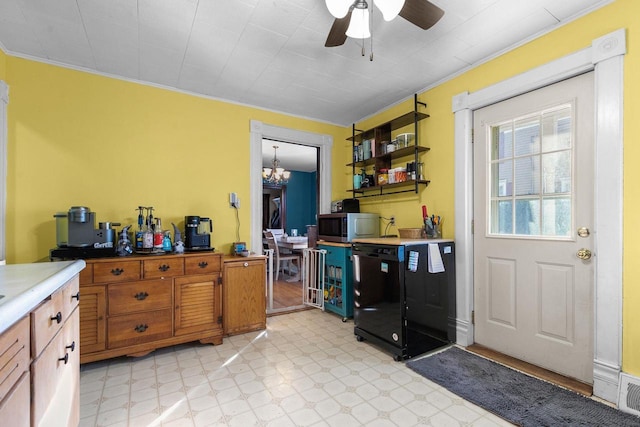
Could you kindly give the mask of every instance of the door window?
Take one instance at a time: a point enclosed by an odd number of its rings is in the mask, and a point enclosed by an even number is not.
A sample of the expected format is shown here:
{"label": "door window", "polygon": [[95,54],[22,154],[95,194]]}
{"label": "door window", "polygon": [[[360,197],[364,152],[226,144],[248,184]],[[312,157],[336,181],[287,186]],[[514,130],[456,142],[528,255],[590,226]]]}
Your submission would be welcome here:
{"label": "door window", "polygon": [[490,151],[490,168],[488,168],[490,188],[489,235],[498,236],[539,237],[570,238],[573,220],[573,181],[572,177],[573,149],[573,116],[574,106],[570,103],[566,103],[522,117],[488,126],[491,143],[488,147]]}

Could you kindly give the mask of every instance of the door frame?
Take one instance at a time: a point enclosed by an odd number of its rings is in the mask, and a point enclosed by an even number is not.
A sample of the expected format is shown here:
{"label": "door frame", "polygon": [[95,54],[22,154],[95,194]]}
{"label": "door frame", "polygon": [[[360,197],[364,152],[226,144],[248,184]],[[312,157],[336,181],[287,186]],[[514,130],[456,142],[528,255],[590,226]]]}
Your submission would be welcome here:
{"label": "door frame", "polygon": [[329,213],[331,202],[332,169],[331,160],[333,137],[325,134],[319,134],[271,125],[257,120],[250,120],[250,207],[251,211],[250,220],[250,244],[249,248],[258,253],[262,253],[262,224],[261,220],[262,204],[262,139],[266,138],[291,143],[295,143],[319,148],[318,178],[319,182],[318,201],[318,213]]}
{"label": "door frame", "polygon": [[594,225],[595,270],[594,285],[594,396],[616,403],[622,355],[622,325],[623,161],[623,111],[624,57],[626,50],[625,29],[620,29],[592,41],[591,46],[472,93],[464,92],[453,97],[452,108],[455,118],[455,222],[457,295],[456,310],[457,343],[466,347],[474,343],[474,333],[472,321],[473,303],[473,160],[472,134],[474,110],[551,84],[590,71],[594,71],[595,130],[594,199],[595,220]]}

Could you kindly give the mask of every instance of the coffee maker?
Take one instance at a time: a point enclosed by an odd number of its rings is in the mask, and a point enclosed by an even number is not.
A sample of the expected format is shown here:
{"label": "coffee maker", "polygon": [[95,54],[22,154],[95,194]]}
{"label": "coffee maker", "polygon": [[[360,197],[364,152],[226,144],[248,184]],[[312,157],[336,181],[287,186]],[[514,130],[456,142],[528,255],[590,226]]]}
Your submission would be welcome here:
{"label": "coffee maker", "polygon": [[211,219],[206,217],[194,216],[185,216],[185,240],[184,242],[186,251],[208,251],[212,250],[210,243],[210,233],[212,233],[213,228]]}
{"label": "coffee maker", "polygon": [[105,222],[100,222],[96,229],[96,215],[88,207],[80,206],[73,206],[66,212],[59,212],[53,215],[56,220],[56,238],[57,248],[50,250],[50,259],[70,259],[103,257],[115,255],[115,231],[111,226],[119,226],[119,223]]}
{"label": "coffee maker", "polygon": [[90,208],[82,206],[74,206],[66,213],[56,213],[54,216],[57,221],[56,227],[57,237],[57,245],[59,248],[66,247],[78,247],[113,248],[114,244],[115,230],[110,227],[113,225],[121,225],[109,222],[100,223],[99,228],[96,228],[95,213],[91,212]]}

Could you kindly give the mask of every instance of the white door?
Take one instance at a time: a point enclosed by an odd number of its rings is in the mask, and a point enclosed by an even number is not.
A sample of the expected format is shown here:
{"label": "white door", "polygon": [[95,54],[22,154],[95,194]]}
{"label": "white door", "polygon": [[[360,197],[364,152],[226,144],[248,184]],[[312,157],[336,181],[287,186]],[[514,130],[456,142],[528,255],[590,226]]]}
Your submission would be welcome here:
{"label": "white door", "polygon": [[587,383],[593,383],[593,262],[588,251],[593,251],[593,123],[593,73],[589,73],[474,111],[474,282],[475,342],[514,357]]}

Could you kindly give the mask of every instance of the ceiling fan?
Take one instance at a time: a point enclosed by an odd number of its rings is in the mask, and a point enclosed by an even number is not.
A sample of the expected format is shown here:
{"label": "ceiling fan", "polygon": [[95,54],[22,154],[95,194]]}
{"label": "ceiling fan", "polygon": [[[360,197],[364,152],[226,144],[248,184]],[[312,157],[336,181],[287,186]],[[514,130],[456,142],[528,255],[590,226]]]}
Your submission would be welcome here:
{"label": "ceiling fan", "polygon": [[[366,0],[326,0],[327,7],[335,19],[325,43],[325,47],[336,47],[344,44],[348,36],[356,38],[370,38],[368,18],[369,14],[369,5]],[[426,0],[369,0],[369,3],[373,2],[381,11],[385,20],[389,21],[399,15],[415,25],[425,30],[431,27],[444,15],[444,11],[437,6]]]}

